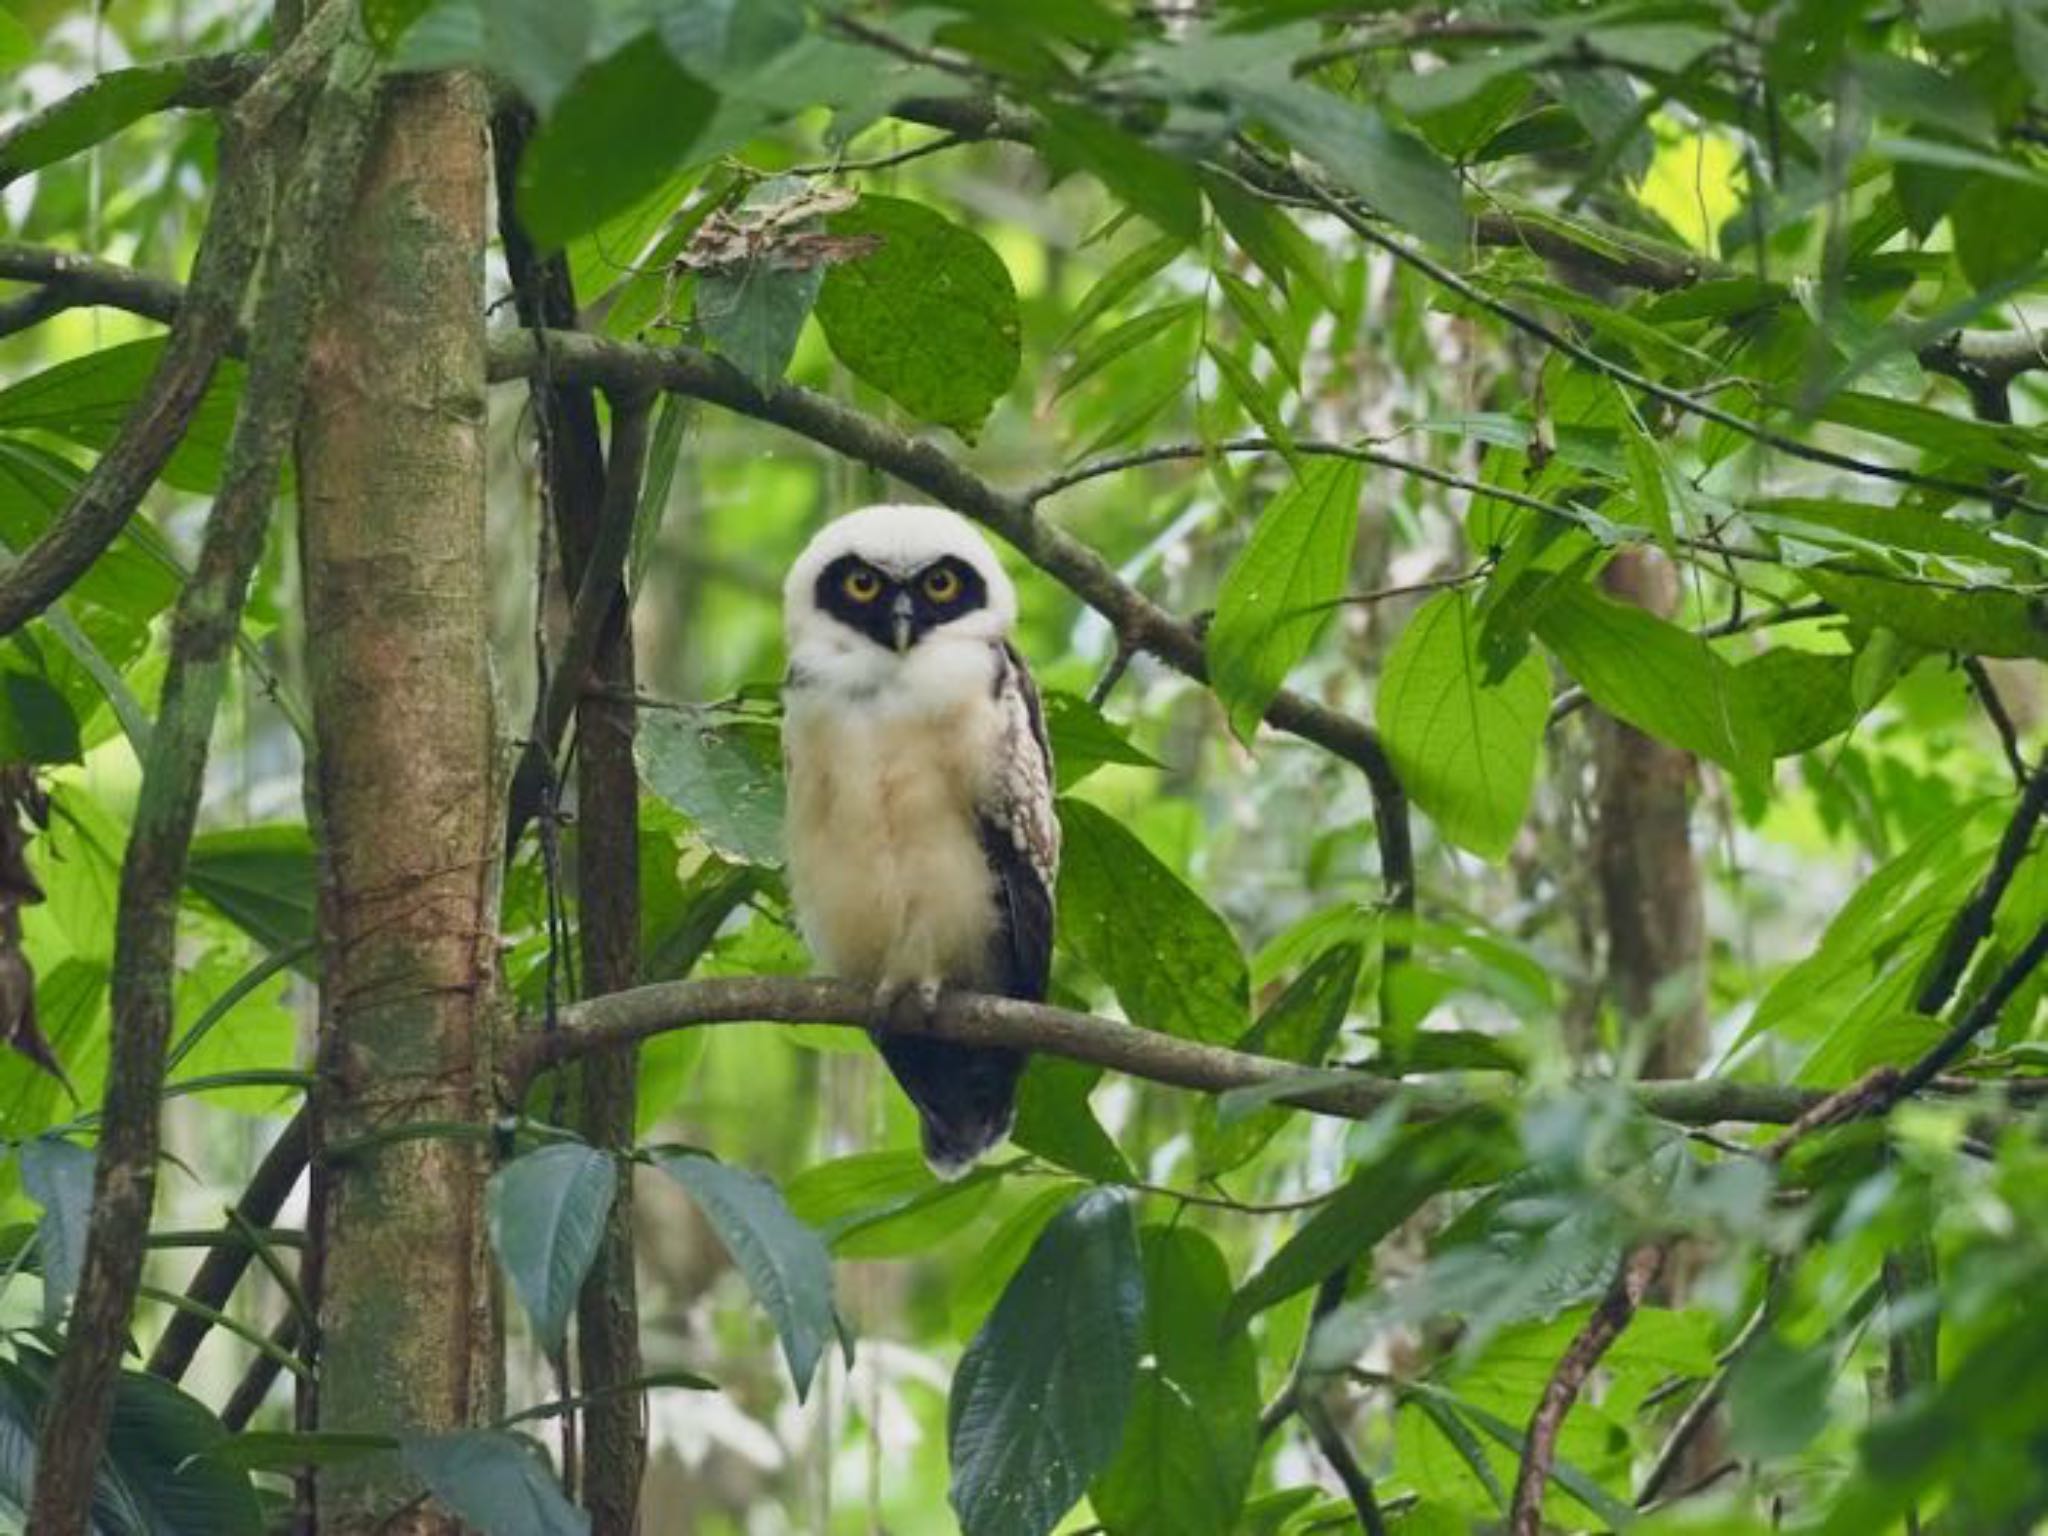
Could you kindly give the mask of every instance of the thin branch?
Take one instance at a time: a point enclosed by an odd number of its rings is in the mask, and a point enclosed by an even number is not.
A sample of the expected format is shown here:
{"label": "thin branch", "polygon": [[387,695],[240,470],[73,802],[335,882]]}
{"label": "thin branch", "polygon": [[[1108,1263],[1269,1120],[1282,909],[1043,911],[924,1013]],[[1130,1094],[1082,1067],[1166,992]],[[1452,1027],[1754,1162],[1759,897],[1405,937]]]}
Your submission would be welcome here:
{"label": "thin branch", "polygon": [[1765,1327],[1771,1313],[1768,1302],[1759,1305],[1726,1350],[1722,1351],[1715,1374],[1684,1408],[1663,1442],[1633,1501],[1639,1510],[1652,1504],[1684,1463],[1688,1449],[1713,1416],[1723,1396],[1736,1363]]}
{"label": "thin branch", "polygon": [[1915,1093],[1932,1082],[1965,1051],[1978,1034],[1995,1024],[2009,1003],[2048,956],[2048,923],[2043,923],[1945,1037],[1900,1075],[1885,1105]]}
{"label": "thin branch", "polygon": [[1968,655],[1961,664],[1993,728],[2016,784],[2024,788],[2029,778],[2029,772],[2021,746],[2019,732],[1982,658]]}
{"label": "thin branch", "polygon": [[1979,945],[1990,932],[1996,910],[2029,851],[2036,826],[2048,810],[2048,763],[2044,763],[2027,781],[1982,883],[1959,911],[1944,940],[1940,956],[1914,999],[1916,1011],[1929,1017],[1938,1016],[1953,998]]}
{"label": "thin branch", "polygon": [[[189,290],[178,283],[86,255],[12,242],[0,242],[0,279],[36,283],[63,296],[65,308],[95,306],[116,309],[171,326],[176,320]],[[230,352],[241,352],[246,340],[237,330]]]}
{"label": "thin branch", "polygon": [[1596,1365],[1629,1325],[1665,1260],[1665,1243],[1660,1239],[1639,1244],[1626,1255],[1607,1291],[1554,1369],[1531,1420],[1509,1508],[1509,1536],[1541,1536],[1543,1494],[1555,1461],[1557,1440],[1565,1419]]}
{"label": "thin branch", "polygon": [[[727,977],[649,984],[564,1008],[553,1031],[529,1027],[508,1045],[501,1062],[501,1096],[518,1103],[538,1073],[599,1051],[692,1027],[747,1023],[819,1024],[923,1034],[964,1044],[1012,1047],[1110,1068],[1146,1080],[1213,1094],[1236,1088],[1274,1088],[1277,1101],[1343,1119],[1365,1119],[1398,1099],[1416,1119],[1435,1118],[1499,1096],[1436,1083],[1406,1082],[1360,1075],[1335,1084],[1321,1082],[1286,1090],[1304,1074],[1299,1064],[1179,1038],[1052,1006],[972,993],[948,993],[930,1020],[874,1019],[872,990],[834,980],[775,977]],[[1727,1122],[1789,1124],[1828,1095],[1808,1088],[1707,1079],[1637,1082],[1629,1093],[1646,1112],[1681,1125]]]}
{"label": "thin branch", "polygon": [[[274,1221],[305,1167],[308,1155],[306,1114],[302,1109],[283,1129],[255,1171],[232,1209],[248,1224],[261,1228]],[[221,1240],[199,1266],[185,1292],[190,1299],[214,1310],[224,1308],[255,1256],[253,1246],[238,1238],[239,1228],[232,1220],[219,1231]],[[174,1314],[149,1357],[146,1368],[152,1374],[174,1383],[182,1378],[210,1327],[203,1314],[181,1311]]]}
{"label": "thin branch", "polygon": [[1296,1410],[1324,1458],[1338,1478],[1351,1502],[1366,1536],[1386,1536],[1387,1527],[1372,1479],[1363,1470],[1321,1398],[1308,1394],[1298,1398]]}
{"label": "thin branch", "polygon": [[778,173],[783,175],[813,177],[865,173],[894,168],[974,141],[962,135],[947,133],[936,139],[872,157],[839,160],[794,166]]}
{"label": "thin branch", "polygon": [[[332,237],[351,198],[366,151],[375,71],[367,44],[346,36],[335,46],[274,233],[254,331],[264,342],[255,352],[196,566],[177,600],[158,721],[151,737],[118,895],[112,987],[111,1061],[95,1167],[94,1200],[73,1312],[41,1428],[29,1526],[46,1536],[78,1536],[85,1530],[117,1371],[138,1286],[155,1182],[166,1047],[172,1022],[178,906],[212,732],[251,576],[261,556],[272,500],[297,419],[309,346]],[[241,144],[242,163],[233,177],[247,196],[284,166],[262,141]],[[218,325],[206,327],[202,374],[209,374],[224,341]],[[261,226],[235,232],[231,243],[255,248]],[[184,420],[164,418],[166,454]],[[245,210],[215,208],[207,238],[222,221]],[[298,66],[295,42],[273,67]]]}

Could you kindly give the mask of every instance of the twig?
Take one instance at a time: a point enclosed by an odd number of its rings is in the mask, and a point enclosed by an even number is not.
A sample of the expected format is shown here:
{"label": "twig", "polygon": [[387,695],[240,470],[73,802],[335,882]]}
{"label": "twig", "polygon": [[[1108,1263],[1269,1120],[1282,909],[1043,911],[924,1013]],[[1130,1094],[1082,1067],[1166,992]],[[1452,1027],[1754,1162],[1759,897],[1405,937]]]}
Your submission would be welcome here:
{"label": "twig", "polygon": [[[305,1167],[308,1155],[306,1115],[302,1109],[283,1129],[251,1177],[232,1210],[246,1223],[262,1228],[274,1220]],[[204,1258],[186,1289],[187,1297],[214,1310],[224,1308],[254,1257],[254,1249],[245,1241],[224,1241]],[[149,1357],[146,1370],[172,1383],[181,1379],[210,1327],[203,1314],[181,1311],[173,1315]],[[223,1238],[236,1236],[238,1226],[231,1222],[220,1231]]]}
{"label": "twig", "polygon": [[1304,1394],[1299,1398],[1296,1410],[1324,1458],[1338,1478],[1351,1502],[1366,1536],[1386,1536],[1386,1524],[1372,1479],[1365,1473],[1329,1413],[1326,1402],[1312,1394]]}
{"label": "twig", "polygon": [[2004,703],[1982,658],[1973,656],[1963,658],[1963,668],[1999,740],[2003,752],[2016,784],[2024,788],[2030,775],[2022,750],[2018,729]]}
{"label": "twig", "polygon": [[1990,932],[1995,912],[2029,850],[2036,825],[2048,810],[2048,761],[2030,776],[1983,881],[1958,913],[1943,942],[1941,954],[1915,998],[1915,1011],[1928,1016],[1938,1016],[1951,1000],[1981,942]]}
{"label": "twig", "polygon": [[1638,1244],[1624,1258],[1610,1286],[1553,1371],[1531,1420],[1509,1508],[1509,1536],[1541,1536],[1543,1494],[1554,1464],[1558,1436],[1565,1419],[1598,1362],[1629,1325],[1665,1260],[1665,1240],[1657,1239]]}
{"label": "twig", "polygon": [[1690,1401],[1674,1423],[1632,1500],[1639,1510],[1650,1506],[1682,1465],[1691,1444],[1713,1416],[1725,1392],[1728,1381],[1737,1361],[1762,1331],[1771,1316],[1767,1302],[1759,1305],[1727,1349],[1721,1352],[1717,1372]]}
{"label": "twig", "polygon": [[794,166],[778,173],[782,175],[813,177],[864,173],[893,168],[972,142],[962,135],[947,133],[938,138],[891,152],[861,159],[847,159]]}
{"label": "twig", "polygon": [[[275,487],[297,420],[309,345],[333,233],[350,202],[367,146],[376,68],[366,44],[347,36],[334,46],[268,258],[254,333],[261,337],[228,446],[222,484],[208,519],[198,561],[176,604],[160,712],[147,755],[118,896],[112,988],[112,1057],[95,1168],[94,1201],[73,1314],[39,1436],[38,1467],[28,1524],[44,1536],[77,1536],[85,1530],[117,1367],[138,1285],[155,1180],[165,1050],[172,1022],[178,906],[213,727],[250,579],[261,556]],[[250,140],[235,180],[248,195],[278,167],[262,142]],[[305,67],[299,52],[310,26],[273,67]],[[220,354],[221,333],[208,329],[205,373]],[[240,216],[235,208],[216,208],[208,234],[225,218]],[[235,232],[235,243],[261,241],[259,228]]]}
{"label": "twig", "polygon": [[1959,1057],[1977,1035],[1998,1021],[2002,1011],[2048,955],[2048,923],[2043,924],[1947,1035],[1902,1074],[1879,1109],[1922,1090]]}
{"label": "twig", "polygon": [[302,1342],[304,1329],[300,1314],[293,1310],[283,1317],[270,1335],[271,1350],[256,1352],[222,1409],[220,1417],[224,1427],[238,1434],[260,1408],[283,1368],[279,1356],[297,1354]]}
{"label": "twig", "polygon": [[[730,977],[654,983],[564,1008],[554,1031],[543,1034],[531,1022],[507,1047],[500,1062],[501,1093],[506,1102],[518,1102],[538,1073],[596,1052],[685,1028],[744,1023],[806,1023],[899,1030],[972,1045],[1020,1048],[1114,1069],[1133,1076],[1206,1093],[1289,1083],[1303,1074],[1299,1064],[1196,1042],[1057,1007],[973,993],[948,993],[930,1020],[874,1020],[871,991],[843,981],[778,977]],[[1707,1079],[1640,1082],[1629,1091],[1645,1112],[1682,1125],[1727,1122],[1789,1124],[1829,1095],[1801,1087]],[[1278,1101],[1339,1118],[1365,1119],[1397,1099],[1415,1119],[1437,1118],[1471,1104],[1497,1101],[1486,1092],[1361,1076],[1341,1083],[1310,1086],[1278,1094]]]}

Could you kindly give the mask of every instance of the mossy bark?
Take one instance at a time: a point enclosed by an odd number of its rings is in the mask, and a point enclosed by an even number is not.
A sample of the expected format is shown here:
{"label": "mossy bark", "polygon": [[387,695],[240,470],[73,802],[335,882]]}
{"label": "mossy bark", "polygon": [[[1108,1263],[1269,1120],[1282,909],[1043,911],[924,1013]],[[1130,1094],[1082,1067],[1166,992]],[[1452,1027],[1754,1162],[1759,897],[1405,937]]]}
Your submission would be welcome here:
{"label": "mossy bark", "polygon": [[[316,740],[314,783],[322,835],[323,1016],[315,1120],[322,1429],[375,1431],[442,1430],[488,1421],[498,1409],[500,1320],[483,1227],[496,990],[495,937],[500,806],[486,631],[483,273],[488,168],[480,86],[465,76],[407,78],[390,86],[353,218],[336,254],[340,277],[319,331],[300,443],[304,591]],[[417,1495],[393,1456],[327,1468],[318,1482],[318,1530],[329,1533],[457,1531],[459,1524]]]}

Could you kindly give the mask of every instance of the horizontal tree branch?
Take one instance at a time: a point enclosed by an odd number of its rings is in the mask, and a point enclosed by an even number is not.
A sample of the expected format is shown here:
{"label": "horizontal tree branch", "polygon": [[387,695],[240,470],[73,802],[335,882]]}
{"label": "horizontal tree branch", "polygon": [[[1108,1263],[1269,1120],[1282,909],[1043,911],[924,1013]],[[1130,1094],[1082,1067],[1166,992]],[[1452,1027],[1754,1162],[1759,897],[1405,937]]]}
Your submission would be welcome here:
{"label": "horizontal tree branch", "polygon": [[[559,1014],[555,1029],[523,1031],[505,1051],[500,1073],[507,1102],[519,1102],[536,1075],[589,1054],[682,1029],[736,1023],[821,1024],[925,1034],[962,1044],[1018,1048],[1116,1070],[1146,1080],[1212,1094],[1302,1081],[1302,1087],[1279,1093],[1276,1101],[1337,1118],[1364,1120],[1400,1098],[1417,1118],[1434,1118],[1499,1096],[1443,1083],[1405,1082],[1356,1074],[1338,1082],[1307,1080],[1300,1064],[1193,1041],[1066,1009],[979,994],[947,993],[932,1019],[874,1021],[872,993],[854,984],[826,979],[740,976],[652,984],[571,1005]],[[1825,1091],[1790,1086],[1711,1080],[1639,1082],[1629,1090],[1645,1112],[1681,1124],[1743,1123],[1789,1124],[1830,1097]]]}

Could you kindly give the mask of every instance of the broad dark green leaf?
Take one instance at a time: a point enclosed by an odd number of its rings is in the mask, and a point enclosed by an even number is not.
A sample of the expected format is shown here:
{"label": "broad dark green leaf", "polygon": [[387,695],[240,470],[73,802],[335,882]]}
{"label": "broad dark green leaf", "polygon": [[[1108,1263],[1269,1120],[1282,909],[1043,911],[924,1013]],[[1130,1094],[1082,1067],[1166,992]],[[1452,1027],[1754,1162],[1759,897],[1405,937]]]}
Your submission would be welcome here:
{"label": "broad dark green leaf", "polygon": [[1057,1165],[1102,1183],[1129,1183],[1136,1177],[1124,1154],[1097,1119],[1090,1104],[1090,1094],[1103,1075],[1102,1069],[1041,1054],[1032,1058],[1019,1084],[1015,1124],[1010,1137],[1016,1145]]}
{"label": "broad dark green leaf", "polygon": [[487,1187],[486,1210],[492,1247],[528,1314],[544,1351],[559,1352],[579,1290],[600,1245],[616,1189],[618,1172],[614,1158],[584,1144],[566,1143],[543,1147],[520,1156],[493,1172]]}
{"label": "broad dark green leaf", "polygon": [[1129,1198],[1118,1190],[1098,1189],[1081,1194],[1048,1225],[960,1360],[949,1399],[950,1500],[966,1536],[1047,1536],[1117,1451],[1133,1395],[1145,1308],[1144,1277]]}
{"label": "broad dark green leaf", "polygon": [[807,1395],[820,1359],[837,1332],[830,1256],[819,1233],[795,1217],[774,1185],[763,1176],[697,1155],[672,1155],[659,1158],[658,1165],[685,1188],[718,1236],[777,1329],[799,1398]]}
{"label": "broad dark green leaf", "polygon": [[1821,565],[1800,570],[1800,578],[1828,603],[1868,625],[1892,630],[1908,641],[1925,648],[1981,656],[2048,659],[2048,599],[1990,587],[1975,590],[1919,584],[1908,578],[1856,574]]}
{"label": "broad dark green leaf", "polygon": [[1381,1154],[1355,1171],[1336,1195],[1301,1226],[1257,1272],[1243,1283],[1231,1300],[1225,1327],[1238,1328],[1257,1313],[1319,1282],[1326,1276],[1364,1254],[1434,1195],[1453,1185],[1491,1153],[1496,1128],[1488,1116],[1459,1116],[1414,1127],[1402,1132]]}
{"label": "broad dark green leaf", "polygon": [[722,81],[758,67],[796,42],[804,33],[804,12],[799,0],[668,0],[656,10],[661,38],[681,65],[703,80]]}
{"label": "broad dark green leaf", "polygon": [[1756,1339],[1733,1365],[1727,1387],[1729,1448],[1734,1454],[1757,1459],[1783,1458],[1804,1449],[1828,1424],[1828,1397],[1837,1371],[1832,1348],[1826,1344],[1811,1348],[1796,1348],[1773,1332]]}
{"label": "broad dark green leaf", "polygon": [[[1342,942],[1319,955],[1270,1006],[1235,1045],[1241,1051],[1311,1066],[1327,1058],[1350,1008],[1365,956],[1361,945]],[[1257,1154],[1289,1121],[1291,1111],[1270,1105],[1225,1120],[1215,1100],[1204,1100],[1196,1110],[1195,1137],[1197,1164],[1205,1178],[1212,1178],[1237,1168]]]}
{"label": "broad dark green leaf", "polygon": [[186,886],[274,953],[308,945],[314,937],[317,895],[315,858],[308,830],[300,824],[277,823],[202,834],[193,841],[187,868]]}
{"label": "broad dark green leaf", "polygon": [[[596,12],[589,0],[434,0],[430,6],[409,19],[401,15],[386,16],[383,26],[402,29],[393,60],[394,68],[424,71],[474,67],[504,79],[543,112],[553,112],[585,58],[596,29]],[[650,99],[641,105],[651,109],[657,104]]]}
{"label": "broad dark green leaf", "polygon": [[790,1181],[786,1195],[793,1215],[822,1234],[836,1256],[855,1258],[902,1258],[926,1252],[974,1220],[987,1205],[998,1181],[993,1169],[979,1167],[957,1181],[939,1181],[919,1153],[906,1149],[853,1154],[804,1169]]}
{"label": "broad dark green leaf", "polygon": [[834,354],[845,366],[917,418],[949,427],[972,442],[993,406],[1012,387],[1022,358],[1017,293],[1004,262],[981,236],[924,205],[899,198],[867,195],[855,207],[832,216],[826,226],[834,236],[876,236],[883,243],[872,254],[832,267],[818,296],[816,313]]}
{"label": "broad dark green leaf", "polygon": [[48,764],[74,763],[81,760],[79,724],[68,702],[47,680],[33,674],[10,669],[0,673],[0,761]]}
{"label": "broad dark green leaf", "polygon": [[265,1529],[262,1509],[246,1471],[217,1461],[211,1453],[230,1437],[210,1410],[169,1383],[142,1372],[123,1372],[118,1379],[95,1511],[97,1519],[118,1509],[137,1536],[259,1536]]}
{"label": "broad dark green leaf", "polygon": [[1231,1294],[1229,1271],[1213,1239],[1190,1227],[1157,1225],[1141,1233],[1145,1271],[1144,1362],[1118,1456],[1091,1485],[1091,1503],[1111,1536],[1231,1536],[1246,1494],[1259,1447],[1258,1367],[1248,1335],[1222,1325]]}
{"label": "broad dark green leaf", "polygon": [[[96,607],[120,619],[121,648],[140,648],[146,639],[146,624],[174,600],[180,588],[180,573],[143,546],[138,536],[142,525],[138,520],[80,576],[66,599]],[[0,541],[11,554],[20,555],[41,537],[74,497],[85,476],[72,462],[21,435],[0,434]]]}
{"label": "broad dark green leaf", "polygon": [[1059,802],[1064,838],[1057,907],[1061,940],[1110,983],[1131,1021],[1142,1027],[1219,1044],[1235,1040],[1245,1028],[1249,1003],[1246,964],[1226,922],[1117,820],[1093,805],[1068,797]]}
{"label": "broad dark green leaf", "polygon": [[[161,359],[166,341],[159,336],[85,352],[0,389],[0,428],[43,432],[96,451],[105,450],[117,437],[133,404],[142,396]],[[226,446],[241,393],[244,370],[239,360],[223,359],[160,476],[174,488],[205,494],[218,487]]]}
{"label": "broad dark green leaf", "polygon": [[1419,140],[1388,123],[1378,112],[1303,82],[1260,81],[1243,82],[1226,89],[1242,108],[1274,129],[1346,187],[1370,203],[1376,211],[1447,251],[1461,250],[1467,229],[1458,183],[1450,168]]}
{"label": "broad dark green leaf", "polygon": [[1750,698],[1753,712],[1769,734],[1775,757],[1807,751],[1847,729],[1859,713],[1850,686],[1855,657],[1845,653],[1821,653],[1781,645],[1740,663],[1734,671]]}
{"label": "broad dark green leaf", "polygon": [[519,216],[536,242],[547,248],[559,247],[635,204],[683,165],[718,103],[712,91],[682,69],[659,37],[650,31],[577,75],[529,144],[520,168],[517,198]]}
{"label": "broad dark green leaf", "polygon": [[177,62],[108,71],[98,76],[90,86],[66,98],[61,106],[36,122],[34,127],[15,136],[0,154],[0,187],[24,174],[77,154],[111,137],[133,123],[161,109],[186,83],[193,63]]}
{"label": "broad dark green leaf", "polygon": [[1411,619],[1387,659],[1378,690],[1376,720],[1397,775],[1414,803],[1432,819],[1445,838],[1491,861],[1504,857],[1526,815],[1550,700],[1549,679],[1540,658],[1527,652],[1497,680],[1489,680],[1480,651],[1481,624],[1468,593],[1461,589],[1433,596]]}
{"label": "broad dark green leaf", "polygon": [[1041,147],[1057,169],[1084,168],[1166,234],[1183,243],[1195,239],[1201,227],[1201,197],[1190,167],[1091,111],[1048,102],[1041,108],[1046,124]]}
{"label": "broad dark green leaf", "polygon": [[1533,629],[1598,705],[1645,733],[1714,761],[1755,782],[1767,777],[1772,741],[1770,732],[1755,716],[1748,694],[1732,669],[1704,641],[1638,607],[1614,602],[1579,584],[1566,590],[1536,618]]}
{"label": "broad dark green leaf", "polygon": [[488,1536],[588,1536],[591,1518],[568,1501],[538,1445],[517,1435],[498,1430],[471,1430],[409,1437],[402,1443],[405,1461],[439,1501]]}
{"label": "broad dark green leaf", "polygon": [[2037,266],[2048,243],[2048,188],[1985,176],[1969,180],[1948,210],[1950,228],[1954,232],[1956,260],[1971,283],[1983,289],[2026,274]]}
{"label": "broad dark green leaf", "polygon": [[640,772],[651,790],[690,818],[707,844],[723,858],[744,864],[772,866],[781,864],[783,791],[779,761],[740,727],[694,711],[649,711],[642,716],[636,743]]}
{"label": "broad dark green leaf", "polygon": [[75,1291],[84,1256],[91,1208],[95,1158],[92,1150],[56,1137],[40,1137],[23,1143],[19,1152],[23,1185],[30,1198],[42,1209],[37,1224],[37,1247],[43,1284],[42,1315],[45,1325],[54,1325],[62,1316]]}
{"label": "broad dark green leaf", "polygon": [[770,389],[783,378],[825,277],[822,269],[794,270],[783,268],[770,261],[754,261],[735,271],[700,274],[696,285],[695,318],[716,350],[734,364],[758,389]]}
{"label": "broad dark green leaf", "polygon": [[1288,672],[1308,650],[1346,589],[1358,522],[1363,466],[1346,459],[1314,459],[1302,467],[1298,477],[1263,509],[1251,539],[1226,573],[1206,642],[1212,683],[1229,710],[1232,729],[1247,742]]}

